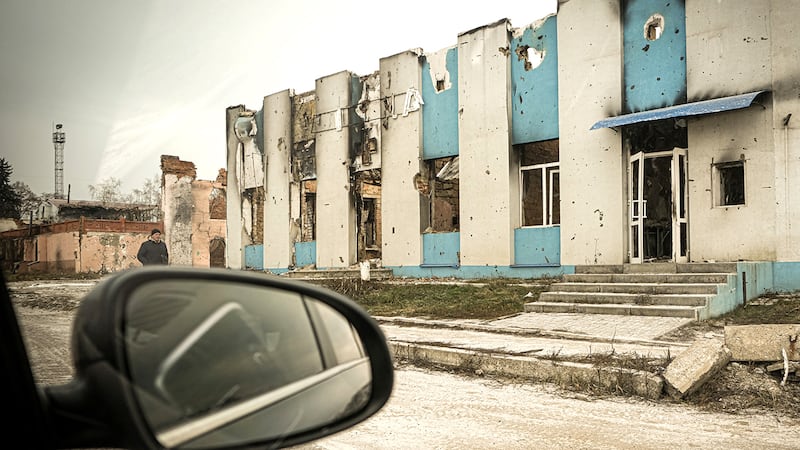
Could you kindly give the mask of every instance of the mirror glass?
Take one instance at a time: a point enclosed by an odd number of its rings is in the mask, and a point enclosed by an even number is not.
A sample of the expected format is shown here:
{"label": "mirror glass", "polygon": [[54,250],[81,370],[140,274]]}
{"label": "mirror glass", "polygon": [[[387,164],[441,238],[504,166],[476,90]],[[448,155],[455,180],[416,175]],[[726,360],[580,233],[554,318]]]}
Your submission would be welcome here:
{"label": "mirror glass", "polygon": [[127,363],[135,393],[143,414],[159,442],[169,448],[200,448],[235,445],[279,438],[328,425],[361,410],[366,405],[371,393],[371,367],[358,335],[346,318],[328,305],[290,290],[231,281],[185,279],[147,281],[133,291],[127,304],[124,330]]}

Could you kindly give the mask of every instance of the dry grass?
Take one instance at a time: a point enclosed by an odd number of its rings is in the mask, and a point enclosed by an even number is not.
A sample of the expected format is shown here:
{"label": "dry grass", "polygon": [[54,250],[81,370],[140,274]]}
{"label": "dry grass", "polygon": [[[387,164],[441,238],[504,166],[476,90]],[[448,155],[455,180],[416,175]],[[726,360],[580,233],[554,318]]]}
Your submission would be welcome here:
{"label": "dry grass", "polygon": [[315,282],[354,299],[371,314],[377,316],[393,316],[438,319],[479,319],[488,320],[519,313],[524,310],[524,304],[538,297],[539,293],[546,289],[549,282],[497,280],[446,283],[439,281],[434,283],[417,281],[399,284],[376,281],[362,281],[358,279],[343,279],[339,280],[321,280]]}

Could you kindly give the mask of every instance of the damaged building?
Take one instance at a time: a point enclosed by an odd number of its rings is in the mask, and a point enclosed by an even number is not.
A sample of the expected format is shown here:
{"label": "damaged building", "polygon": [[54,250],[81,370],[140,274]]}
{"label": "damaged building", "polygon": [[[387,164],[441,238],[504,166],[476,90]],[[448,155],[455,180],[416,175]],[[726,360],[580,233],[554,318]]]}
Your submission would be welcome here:
{"label": "damaged building", "polygon": [[10,273],[109,273],[123,270],[141,265],[136,258],[140,243],[148,239],[151,228],[163,226],[161,222],[113,220],[82,217],[78,219],[60,221],[55,223],[33,225],[0,233],[0,260],[4,269]]}
{"label": "damaged building", "polygon": [[266,95],[257,112],[238,105],[227,110],[229,176],[228,221],[228,264],[280,273],[312,265],[318,269],[347,268],[366,261],[391,269],[395,276],[476,278],[483,277],[536,278],[574,273],[576,267],[630,264],[727,262],[736,265],[736,275],[749,274],[747,284],[735,283],[723,311],[768,290],[800,290],[800,234],[792,224],[800,221],[800,209],[792,194],[800,191],[800,137],[793,114],[800,106],[800,40],[794,38],[800,4],[789,0],[765,2],[731,1],[575,0],[559,2],[557,13],[518,29],[504,19],[459,34],[451,47],[432,52],[414,49],[379,59],[377,71],[364,77],[345,71],[317,78],[314,91],[296,94],[290,89]]}
{"label": "damaged building", "polygon": [[163,238],[170,253],[170,264],[200,267],[226,267],[226,223],[227,209],[226,182],[227,174],[225,169],[220,169],[216,180],[196,180],[196,167],[194,163],[180,160],[177,156],[161,155],[162,191]]}
{"label": "damaged building", "polygon": [[197,180],[194,162],[181,161],[177,156],[162,155],[161,160],[162,178],[160,203],[156,205],[58,199],[49,199],[42,210],[43,223],[23,224],[0,233],[0,260],[4,269],[12,273],[34,272],[51,273],[110,273],[141,266],[136,257],[140,244],[148,239],[153,228],[160,229],[168,246],[171,264],[204,267],[226,267],[226,170],[221,168],[216,180]]}

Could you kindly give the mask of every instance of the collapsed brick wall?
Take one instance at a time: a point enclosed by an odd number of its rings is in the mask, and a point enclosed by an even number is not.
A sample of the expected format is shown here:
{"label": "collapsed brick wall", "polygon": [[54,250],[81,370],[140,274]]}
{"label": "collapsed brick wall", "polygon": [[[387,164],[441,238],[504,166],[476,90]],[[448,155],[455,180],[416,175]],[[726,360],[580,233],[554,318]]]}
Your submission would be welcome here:
{"label": "collapsed brick wall", "polygon": [[179,157],[170,155],[161,155],[161,166],[162,174],[172,174],[178,177],[188,177],[194,179],[196,178],[196,168],[195,164],[189,161],[181,161]]}

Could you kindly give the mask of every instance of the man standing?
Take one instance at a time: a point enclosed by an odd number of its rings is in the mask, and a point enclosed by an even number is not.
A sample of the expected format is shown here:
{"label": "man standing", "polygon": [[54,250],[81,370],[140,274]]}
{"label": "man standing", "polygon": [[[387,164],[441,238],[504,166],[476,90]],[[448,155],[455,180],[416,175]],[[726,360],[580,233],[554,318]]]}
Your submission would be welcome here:
{"label": "man standing", "polygon": [[137,255],[137,259],[144,265],[149,265],[168,264],[169,260],[166,244],[161,239],[161,233],[159,229],[153,229],[148,240],[142,243]]}

